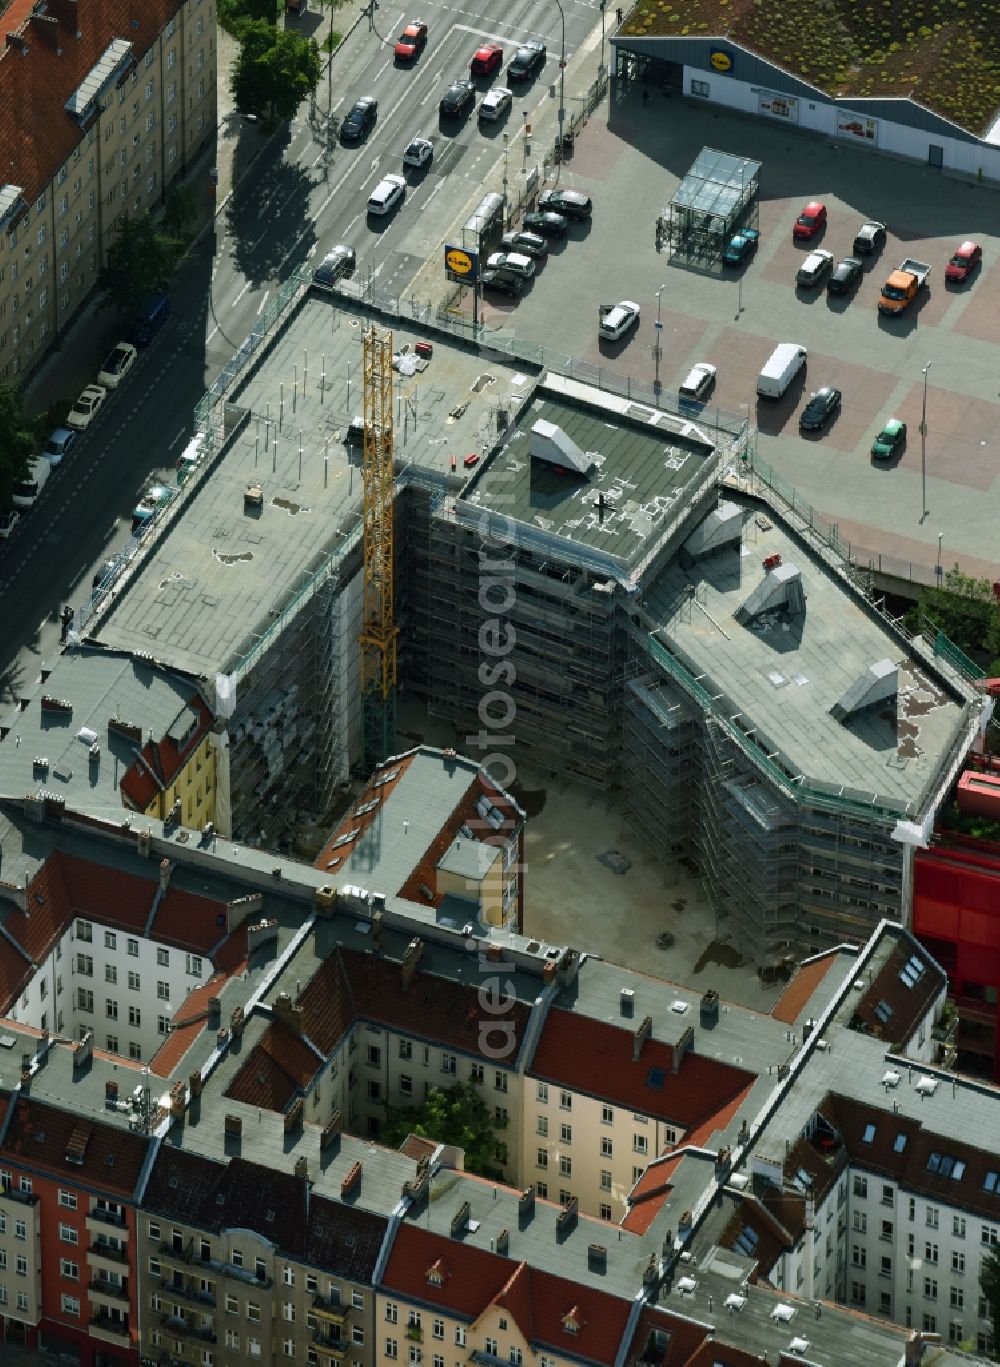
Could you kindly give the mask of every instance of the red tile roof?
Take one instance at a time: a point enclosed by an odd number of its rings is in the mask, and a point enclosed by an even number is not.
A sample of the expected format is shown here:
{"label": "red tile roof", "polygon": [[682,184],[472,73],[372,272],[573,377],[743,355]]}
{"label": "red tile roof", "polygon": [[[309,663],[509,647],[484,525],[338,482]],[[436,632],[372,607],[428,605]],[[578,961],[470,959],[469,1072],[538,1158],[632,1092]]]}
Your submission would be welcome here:
{"label": "red tile roof", "polygon": [[[474,1323],[494,1304],[504,1305],[516,1319],[523,1334],[536,1351],[551,1349],[580,1361],[613,1364],[627,1326],[630,1303],[599,1290],[546,1273],[488,1251],[457,1242],[406,1223],[398,1231],[383,1279],[383,1287],[413,1301],[423,1303]],[[443,1284],[436,1285],[428,1279],[428,1271],[435,1266],[443,1273]],[[564,1322],[571,1311],[579,1327],[576,1333],[568,1330]]]}
{"label": "red tile roof", "polygon": [[770,1013],[772,1017],[788,1025],[794,1025],[810,999],[836,960],[836,953],[832,952],[799,965],[794,975],[774,1004]]}
{"label": "red tile roof", "polygon": [[221,993],[230,976],[225,972],[218,972],[191,992],[180,1007],[171,1022],[170,1032],[150,1063],[151,1071],[161,1077],[169,1077],[205,1027],[209,1012],[208,1007],[209,999]]}
{"label": "red tile roof", "polygon": [[[12,1168],[20,1162],[38,1168],[74,1184],[85,1184],[121,1197],[132,1198],[151,1141],[128,1131],[22,1096],[14,1102],[14,1112],[0,1152]],[[78,1162],[67,1159],[71,1139]]]}
{"label": "red tile roof", "polygon": [[713,1340],[704,1342],[697,1347],[684,1367],[767,1367],[768,1358],[730,1344]]}
{"label": "red tile roof", "polygon": [[592,1095],[687,1129],[702,1124],[756,1080],[748,1071],[687,1050],[677,1073],[673,1073],[674,1047],[651,1038],[644,1043],[638,1062],[633,1062],[633,1032],[560,1008],[552,1008],[546,1018],[529,1074],[581,1093]]}
{"label": "red tile roof", "polygon": [[200,955],[207,955],[226,934],[226,909],[224,903],[192,893],[170,885],[160,903],[150,931],[151,938],[165,941]]}
{"label": "red tile roof", "polygon": [[[636,1327],[627,1361],[629,1367],[636,1367],[640,1362],[651,1367],[686,1367],[695,1352],[710,1335],[709,1326],[675,1316],[662,1309],[647,1307],[642,1311]],[[654,1336],[656,1330],[667,1336],[665,1347],[658,1347]]]}
{"label": "red tile roof", "polygon": [[20,34],[21,42],[0,44],[0,145],[4,150],[4,180],[22,186],[29,207],[86,135],[64,108],[65,101],[84,80],[115,36],[131,41],[136,59],[141,59],[180,4],[174,0],[80,0],[81,14],[70,0],[49,0],[42,17],[31,18],[35,0],[16,0],[0,15],[0,36]]}
{"label": "red tile roof", "polygon": [[32,964],[12,945],[6,939],[0,938],[0,1017],[5,1016],[21,994],[35,970]]}
{"label": "red tile roof", "polygon": [[141,936],[151,911],[158,886],[158,876],[152,863],[149,877],[138,876],[112,867],[59,852],[56,857],[62,870],[73,914]]}
{"label": "red tile roof", "polygon": [[225,1095],[246,1104],[280,1112],[284,1111],[298,1091],[306,1087],[323,1063],[316,1054],[281,1021],[273,1021],[229,1086]]}
{"label": "red tile roof", "polygon": [[210,727],[212,720],[211,714],[201,698],[196,693],[187,700],[187,707],[197,714],[198,720],[182,747],[169,735],[145,743],[141,749],[142,763],[138,758],[121,780],[120,787],[122,794],[130,800],[127,804],[143,812],[153,800],[157,792],[170,786],[194,749],[200,744]]}
{"label": "red tile roof", "polygon": [[27,889],[25,913],[18,909],[10,913],[4,921],[4,929],[28,954],[36,965],[43,961],[57,938],[62,934],[72,916],[72,906],[63,875],[63,868],[60,856],[56,855],[50,857],[40,869]]}

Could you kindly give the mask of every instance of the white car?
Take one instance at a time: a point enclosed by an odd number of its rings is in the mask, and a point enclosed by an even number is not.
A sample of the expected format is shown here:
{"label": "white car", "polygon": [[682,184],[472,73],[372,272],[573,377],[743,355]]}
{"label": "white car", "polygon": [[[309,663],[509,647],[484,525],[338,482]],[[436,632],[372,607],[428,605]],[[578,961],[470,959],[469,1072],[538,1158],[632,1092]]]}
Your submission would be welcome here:
{"label": "white car", "polygon": [[480,120],[496,122],[504,118],[511,108],[513,99],[512,92],[506,88],[499,87],[489,91],[484,97],[480,105],[478,116]]}
{"label": "white car", "polygon": [[630,329],[638,323],[640,315],[640,307],[635,301],[624,300],[613,306],[602,306],[600,313],[599,336],[606,340],[616,341],[621,339]]}
{"label": "white car", "polygon": [[796,281],[798,285],[809,287],[815,286],[832,268],[834,260],[833,253],[825,248],[817,248],[810,253],[797,272]]}
{"label": "white car", "polygon": [[715,384],[717,371],[715,366],[709,363],[697,363],[691,368],[679,389],[679,400],[689,402],[702,402],[708,397]]}
{"label": "white car", "polygon": [[404,167],[421,170],[431,163],[433,156],[433,145],[427,138],[413,138],[404,152],[402,160]]}
{"label": "white car", "polygon": [[488,257],[485,269],[491,271],[503,271],[509,275],[515,275],[525,279],[531,278],[535,272],[535,264],[533,260],[524,254],[515,252],[495,252]]}
{"label": "white car", "polygon": [[373,216],[387,216],[403,198],[406,190],[406,182],[403,176],[396,174],[387,174],[373,190],[367,205],[368,213]]}
{"label": "white car", "polygon": [[84,430],[89,426],[107,398],[108,391],[100,385],[88,385],[82,392],[72,407],[66,420],[68,426],[77,430]]}
{"label": "white car", "polygon": [[98,383],[108,389],[115,389],[130,371],[137,358],[137,349],[130,343],[121,341],[114,348],[104,362],[97,376]]}

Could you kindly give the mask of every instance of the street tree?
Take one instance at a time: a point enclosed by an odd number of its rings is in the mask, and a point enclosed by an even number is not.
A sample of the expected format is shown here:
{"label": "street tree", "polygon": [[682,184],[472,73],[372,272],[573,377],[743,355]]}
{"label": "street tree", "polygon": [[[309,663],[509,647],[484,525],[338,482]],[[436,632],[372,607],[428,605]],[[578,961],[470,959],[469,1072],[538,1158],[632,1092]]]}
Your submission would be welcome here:
{"label": "street tree", "polygon": [[21,389],[11,382],[3,380],[0,384],[0,509],[8,506],[15,483],[25,475],[29,460],[37,445],[37,432],[25,409]]}
{"label": "street tree", "polygon": [[169,237],[178,242],[189,242],[192,227],[197,217],[197,196],[193,184],[182,184],[173,189],[166,200],[162,218],[163,229]]}
{"label": "street tree", "polygon": [[987,1303],[988,1317],[992,1324],[994,1344],[1000,1345],[1000,1246],[993,1244],[981,1261],[979,1277],[980,1290]]}
{"label": "street tree", "polygon": [[220,0],[218,7],[218,17],[220,25],[233,36],[238,37],[247,22],[262,20],[273,26],[277,22],[279,10],[279,0]]}
{"label": "street tree", "polygon": [[500,1177],[505,1155],[504,1146],[496,1134],[492,1116],[478,1088],[472,1082],[447,1089],[429,1088],[422,1106],[414,1108],[390,1108],[381,1133],[382,1142],[391,1147],[398,1147],[410,1133],[443,1143],[464,1149],[466,1170],[495,1179]]}
{"label": "street tree", "polygon": [[117,222],[118,236],[109,251],[104,280],[107,297],[122,311],[132,309],[153,291],[165,288],[173,275],[183,250],[183,244],[178,238],[158,227],[149,214],[134,219],[122,215]]}
{"label": "street tree", "polygon": [[966,575],[957,565],[944,574],[942,586],[922,588],[916,607],[907,614],[906,623],[911,630],[920,630],[926,618],[965,653],[985,668],[988,675],[995,676],[1000,669],[1000,610],[990,579]]}
{"label": "street tree", "polygon": [[319,50],[315,41],[287,30],[280,30],[262,20],[250,20],[241,28],[240,47],[231,78],[231,88],[239,113],[258,117],[269,129],[292,117],[303,99],[317,88],[321,67]]}

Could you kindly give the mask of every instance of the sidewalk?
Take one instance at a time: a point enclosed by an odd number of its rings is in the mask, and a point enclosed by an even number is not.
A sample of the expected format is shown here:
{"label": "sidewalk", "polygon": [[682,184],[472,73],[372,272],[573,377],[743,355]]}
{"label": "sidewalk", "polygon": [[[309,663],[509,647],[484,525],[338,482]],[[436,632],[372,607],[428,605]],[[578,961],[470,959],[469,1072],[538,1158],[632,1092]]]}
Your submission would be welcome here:
{"label": "sidewalk", "polygon": [[[233,192],[237,151],[244,142],[239,179],[246,180],[261,154],[282,129],[266,134],[236,111],[230,87],[230,73],[238,48],[237,41],[217,26],[217,119],[215,143],[208,145],[191,166],[184,183],[203,193],[201,219],[196,225],[189,253],[198,249],[207,229],[223,215]],[[104,302],[98,288],[65,333],[61,341],[25,383],[25,400],[30,412],[42,412],[58,398],[72,399],[94,377],[96,356],[102,356],[118,339],[118,316],[114,307]],[[328,59],[324,53],[320,87],[326,82],[328,64],[336,59],[346,39],[368,14],[361,0],[350,0],[335,15],[335,25],[342,34],[342,44]],[[321,44],[329,29],[326,20],[314,35]],[[224,251],[224,232],[217,234],[215,252]],[[245,139],[253,144],[248,157]],[[218,177],[213,184],[212,168]],[[299,22],[286,20],[291,27]]]}

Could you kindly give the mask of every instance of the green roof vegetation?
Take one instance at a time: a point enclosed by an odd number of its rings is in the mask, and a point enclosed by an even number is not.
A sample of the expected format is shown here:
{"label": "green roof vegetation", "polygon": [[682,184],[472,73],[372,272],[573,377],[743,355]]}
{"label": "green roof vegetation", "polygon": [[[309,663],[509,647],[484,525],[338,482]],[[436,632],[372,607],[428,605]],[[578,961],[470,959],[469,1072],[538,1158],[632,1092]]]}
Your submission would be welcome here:
{"label": "green roof vegetation", "polygon": [[834,97],[911,97],[970,131],[982,135],[990,126],[1000,103],[1000,0],[780,0],[655,0],[638,0],[621,29],[624,35],[657,36],[717,36],[745,46]]}

